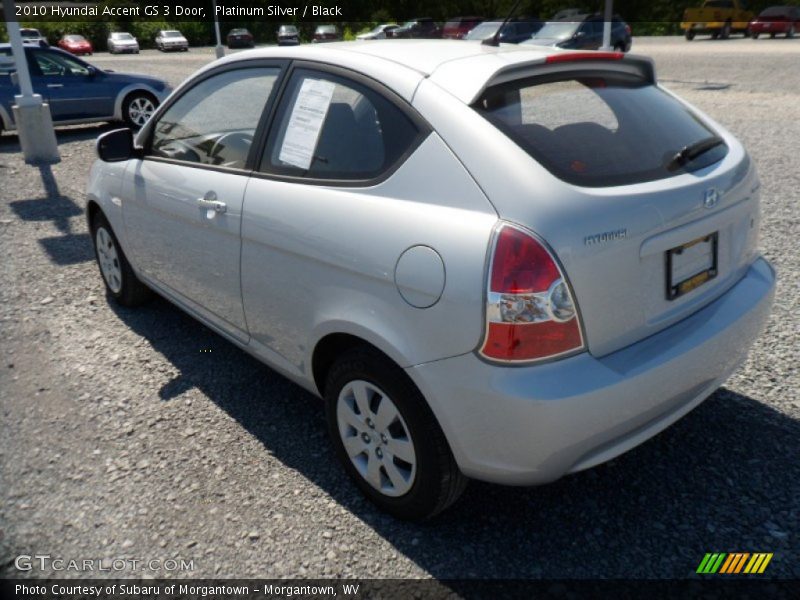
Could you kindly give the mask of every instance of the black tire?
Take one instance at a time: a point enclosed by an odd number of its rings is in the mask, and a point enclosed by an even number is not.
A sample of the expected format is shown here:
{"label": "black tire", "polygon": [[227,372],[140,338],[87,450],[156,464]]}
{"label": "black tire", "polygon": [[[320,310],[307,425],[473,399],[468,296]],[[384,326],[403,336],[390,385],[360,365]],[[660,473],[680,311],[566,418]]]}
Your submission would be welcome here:
{"label": "black tire", "polygon": [[770,33],[770,37],[771,39],[775,39],[776,38],[776,34],[774,33]]}
{"label": "black tire", "polygon": [[786,38],[789,39],[793,38],[795,35],[795,28],[792,24],[786,34]]}
{"label": "black tire", "polygon": [[711,33],[711,38],[715,40],[719,39],[720,35],[720,32],[716,31]]}
{"label": "black tire", "polygon": [[[91,226],[92,239],[97,263],[108,294],[120,305],[128,307],[134,307],[144,304],[152,298],[154,292],[137,278],[126,257],[111,227],[103,213],[98,211],[93,218]],[[102,229],[107,232],[109,241],[114,247],[121,276],[121,285],[118,290],[113,289],[106,277],[101,266],[100,250],[98,246],[98,232]]]}
{"label": "black tire", "polygon": [[[348,351],[334,363],[327,375],[324,392],[329,433],[336,453],[348,474],[366,497],[383,510],[399,519],[415,521],[426,520],[438,514],[456,501],[466,487],[467,479],[460,471],[438,422],[421,394],[405,372],[383,355],[367,346]],[[347,454],[339,430],[337,407],[340,394],[348,383],[361,379],[381,389],[394,404],[407,427],[416,457],[416,472],[410,488],[405,494],[395,497],[386,495],[374,488],[358,471]]]}
{"label": "black tire", "polygon": [[685,39],[688,41],[692,41],[695,37],[695,33],[692,29],[687,29],[685,32]]}
{"label": "black tire", "polygon": [[159,103],[157,99],[151,94],[144,91],[139,90],[130,93],[124,100],[122,106],[122,116],[124,121],[128,127],[135,131],[141,128],[146,121],[142,121],[140,117],[141,112],[137,113],[133,108],[151,105],[153,111],[158,107]]}
{"label": "black tire", "polygon": [[758,33],[753,33],[751,36],[754,40],[759,38],[760,34]]}

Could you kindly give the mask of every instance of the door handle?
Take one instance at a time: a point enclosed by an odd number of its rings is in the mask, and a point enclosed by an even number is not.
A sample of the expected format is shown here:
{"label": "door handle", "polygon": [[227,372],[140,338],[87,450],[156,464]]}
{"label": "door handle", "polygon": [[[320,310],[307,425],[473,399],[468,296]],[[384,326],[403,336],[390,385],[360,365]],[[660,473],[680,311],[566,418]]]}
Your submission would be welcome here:
{"label": "door handle", "polygon": [[63,84],[47,84],[47,87],[50,88],[63,88]]}
{"label": "door handle", "polygon": [[212,210],[219,214],[225,213],[227,210],[227,204],[218,200],[216,194],[212,191],[208,192],[205,197],[197,200],[198,207],[208,210]]}

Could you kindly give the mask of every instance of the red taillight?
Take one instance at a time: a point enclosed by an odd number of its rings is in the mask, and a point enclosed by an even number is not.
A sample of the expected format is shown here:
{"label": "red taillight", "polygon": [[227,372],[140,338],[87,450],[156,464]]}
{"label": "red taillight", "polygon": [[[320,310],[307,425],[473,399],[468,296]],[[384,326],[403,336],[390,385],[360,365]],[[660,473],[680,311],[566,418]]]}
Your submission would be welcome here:
{"label": "red taillight", "polygon": [[544,245],[532,235],[514,226],[505,224],[497,231],[491,265],[487,303],[487,324],[486,337],[481,350],[482,355],[491,359],[513,362],[527,362],[550,358],[579,350],[584,346],[576,307],[565,278],[552,256]]}
{"label": "red taillight", "polygon": [[620,52],[609,52],[591,51],[589,52],[568,52],[549,55],[545,60],[546,63],[557,63],[579,61],[602,60],[620,60],[624,58],[624,53]]}

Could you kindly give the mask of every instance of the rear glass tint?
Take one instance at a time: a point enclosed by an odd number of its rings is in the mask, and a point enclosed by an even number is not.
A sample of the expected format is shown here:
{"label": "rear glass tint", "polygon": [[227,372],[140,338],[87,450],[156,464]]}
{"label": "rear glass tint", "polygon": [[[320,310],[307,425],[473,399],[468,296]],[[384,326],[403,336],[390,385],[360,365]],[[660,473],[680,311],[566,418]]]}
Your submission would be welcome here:
{"label": "rear glass tint", "polygon": [[475,109],[557,177],[575,185],[601,187],[630,184],[670,177],[679,173],[703,168],[721,160],[728,152],[723,143],[677,165],[674,159],[681,150],[716,136],[677,100],[650,83],[629,75],[594,73],[590,75],[525,79],[490,87],[474,105]]}

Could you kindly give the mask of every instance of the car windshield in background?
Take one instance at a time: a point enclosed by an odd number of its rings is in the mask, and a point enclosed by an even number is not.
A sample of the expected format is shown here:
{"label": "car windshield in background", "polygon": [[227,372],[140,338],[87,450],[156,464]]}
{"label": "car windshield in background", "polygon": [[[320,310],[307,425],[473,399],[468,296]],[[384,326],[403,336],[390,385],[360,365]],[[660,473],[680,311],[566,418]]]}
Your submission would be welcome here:
{"label": "car windshield in background", "polygon": [[466,35],[464,39],[471,40],[482,40],[490,37],[494,35],[502,24],[502,22],[496,21],[485,22],[476,26]]}
{"label": "car windshield in background", "polygon": [[566,39],[572,37],[580,24],[575,22],[548,22],[532,37],[546,39]]}
{"label": "car windshield in background", "polygon": [[131,34],[127,33],[113,33],[112,35],[112,39],[119,40],[132,40],[133,36]]}
{"label": "car windshield in background", "polygon": [[42,37],[41,36],[38,30],[34,29],[21,29],[20,32],[21,37],[34,38]]}
{"label": "car windshield in background", "polygon": [[785,7],[779,6],[777,7],[771,7],[764,10],[758,15],[761,17],[786,17],[791,11],[791,7]]}
{"label": "car windshield in background", "polygon": [[183,37],[181,33],[178,31],[165,31],[163,34],[164,37]]}
{"label": "car windshield in background", "polygon": [[247,34],[249,30],[245,29],[232,29],[229,34],[236,35],[240,35]]}
{"label": "car windshield in background", "polygon": [[489,88],[473,107],[558,178],[573,184],[592,187],[623,185],[666,178],[682,172],[698,170],[721,160],[728,151],[721,139],[711,144],[714,134],[678,101],[657,87],[633,76],[617,74],[598,74],[590,77],[517,80]]}
{"label": "car windshield in background", "polygon": [[293,26],[281,26],[279,30],[281,34],[285,34],[289,35],[298,33],[297,27]]}
{"label": "car windshield in background", "polygon": [[80,42],[85,41],[84,37],[80,35],[68,35],[70,36],[66,36],[66,40],[72,42]]}
{"label": "car windshield in background", "polygon": [[336,27],[331,25],[326,25],[328,26],[318,26],[316,31],[320,34],[331,34],[336,33]]}

